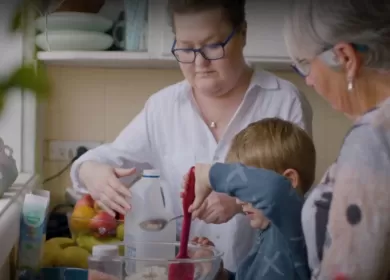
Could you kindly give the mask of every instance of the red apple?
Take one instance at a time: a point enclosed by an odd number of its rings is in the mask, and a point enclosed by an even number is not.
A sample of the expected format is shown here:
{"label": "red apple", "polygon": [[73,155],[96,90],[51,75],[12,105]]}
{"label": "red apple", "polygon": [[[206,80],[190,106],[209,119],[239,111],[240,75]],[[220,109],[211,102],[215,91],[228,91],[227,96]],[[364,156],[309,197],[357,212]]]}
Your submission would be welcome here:
{"label": "red apple", "polygon": [[82,198],[78,200],[75,206],[75,208],[76,208],[80,206],[87,206],[93,208],[94,206],[94,201],[91,195],[87,194],[82,197]]}
{"label": "red apple", "polygon": [[97,237],[105,237],[109,236],[117,234],[116,233],[116,229],[117,223],[114,217],[113,217],[109,214],[106,212],[102,211],[98,213],[90,220],[89,224],[89,228],[94,232]]}
{"label": "red apple", "polygon": [[125,216],[124,215],[116,211],[115,212],[115,219],[118,221],[122,221],[123,223]]}

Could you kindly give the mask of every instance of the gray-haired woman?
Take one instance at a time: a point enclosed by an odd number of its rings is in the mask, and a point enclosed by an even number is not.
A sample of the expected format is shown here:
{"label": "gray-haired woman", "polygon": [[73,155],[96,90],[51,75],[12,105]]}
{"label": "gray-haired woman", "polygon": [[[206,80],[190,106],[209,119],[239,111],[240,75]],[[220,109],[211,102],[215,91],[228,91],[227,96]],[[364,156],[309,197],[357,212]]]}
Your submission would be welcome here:
{"label": "gray-haired woman", "polygon": [[312,191],[305,204],[302,217],[310,264],[314,279],[334,279],[337,273],[341,273],[354,280],[371,280],[390,279],[390,41],[390,2],[381,0],[298,0],[293,6],[293,10],[287,21],[285,35],[289,50],[295,62],[295,67],[306,79],[306,83],[311,86],[330,103],[333,108],[344,113],[355,122],[345,139],[338,158],[325,175],[320,185]]}

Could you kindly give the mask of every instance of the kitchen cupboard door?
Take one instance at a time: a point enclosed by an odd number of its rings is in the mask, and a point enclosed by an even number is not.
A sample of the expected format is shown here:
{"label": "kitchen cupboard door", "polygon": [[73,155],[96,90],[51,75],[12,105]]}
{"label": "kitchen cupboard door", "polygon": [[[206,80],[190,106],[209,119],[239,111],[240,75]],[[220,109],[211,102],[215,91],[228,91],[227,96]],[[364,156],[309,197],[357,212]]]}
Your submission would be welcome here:
{"label": "kitchen cupboard door", "polygon": [[266,0],[249,0],[246,5],[248,29],[247,34],[247,43],[244,52],[245,56],[250,60],[265,62],[286,62],[286,63],[290,61],[283,36],[283,29],[285,17],[287,15],[289,7],[289,0],[272,1]]}
{"label": "kitchen cupboard door", "polygon": [[[290,61],[285,44],[282,32],[284,23],[284,18],[288,11],[289,4],[289,0],[274,1],[264,0],[249,0],[246,4],[246,15],[248,24],[247,43],[243,53],[249,62],[260,62],[280,64],[279,63],[285,64]],[[167,0],[150,0],[150,4],[149,13],[150,17],[149,36],[149,42],[153,42],[149,51],[160,57],[174,59],[171,53],[171,49],[174,38],[172,28],[169,23],[169,19],[166,8]]]}
{"label": "kitchen cupboard door", "polygon": [[149,34],[148,38],[149,42],[149,53],[154,57],[170,59],[175,60],[171,52],[171,48],[174,38],[167,11],[167,0],[149,0]]}

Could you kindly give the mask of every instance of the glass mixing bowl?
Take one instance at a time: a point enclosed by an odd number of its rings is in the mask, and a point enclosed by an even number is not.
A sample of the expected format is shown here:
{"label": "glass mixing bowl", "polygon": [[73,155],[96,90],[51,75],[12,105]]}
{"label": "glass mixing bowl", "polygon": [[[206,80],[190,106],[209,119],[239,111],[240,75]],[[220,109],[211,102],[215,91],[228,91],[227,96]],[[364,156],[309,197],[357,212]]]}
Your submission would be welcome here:
{"label": "glass mixing bowl", "polygon": [[[137,250],[136,257],[132,257],[125,253],[125,257],[93,256],[89,256],[89,280],[182,280],[181,277],[177,279],[168,279],[168,273],[169,269],[173,264],[179,271],[181,265],[192,265],[194,269],[193,280],[213,280],[220,269],[223,253],[212,247],[189,244],[188,249],[189,259],[176,259],[175,257],[180,247],[179,243],[144,242],[145,243],[137,243]],[[112,245],[109,246],[118,246],[119,251],[121,246],[126,246],[122,244]]]}

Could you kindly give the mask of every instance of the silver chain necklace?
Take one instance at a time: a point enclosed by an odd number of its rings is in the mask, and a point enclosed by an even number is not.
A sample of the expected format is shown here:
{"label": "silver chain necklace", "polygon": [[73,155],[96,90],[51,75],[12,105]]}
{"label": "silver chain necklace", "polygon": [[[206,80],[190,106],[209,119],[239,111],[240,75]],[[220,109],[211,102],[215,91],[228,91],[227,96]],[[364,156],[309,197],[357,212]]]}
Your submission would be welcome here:
{"label": "silver chain necklace", "polygon": [[209,124],[210,128],[216,128],[217,125],[216,122],[213,121]]}

